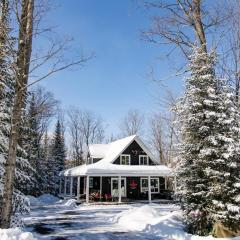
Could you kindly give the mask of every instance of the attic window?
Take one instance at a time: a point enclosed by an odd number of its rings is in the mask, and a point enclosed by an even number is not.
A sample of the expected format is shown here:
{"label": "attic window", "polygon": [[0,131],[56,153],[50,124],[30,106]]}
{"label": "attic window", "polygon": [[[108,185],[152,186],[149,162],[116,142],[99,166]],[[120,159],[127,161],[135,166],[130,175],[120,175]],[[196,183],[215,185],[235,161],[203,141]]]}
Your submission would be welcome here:
{"label": "attic window", "polygon": [[131,161],[130,156],[131,155],[129,155],[124,154],[120,156],[120,164],[123,165],[130,165],[130,159]]}
{"label": "attic window", "polygon": [[149,159],[147,155],[139,155],[139,165],[149,165]]}

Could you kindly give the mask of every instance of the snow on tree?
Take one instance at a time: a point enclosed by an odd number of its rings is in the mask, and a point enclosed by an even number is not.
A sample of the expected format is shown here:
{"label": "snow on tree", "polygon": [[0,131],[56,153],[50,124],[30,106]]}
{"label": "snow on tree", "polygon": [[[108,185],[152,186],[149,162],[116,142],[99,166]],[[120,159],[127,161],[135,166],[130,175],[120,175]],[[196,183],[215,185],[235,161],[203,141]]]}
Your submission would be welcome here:
{"label": "snow on tree", "polygon": [[[15,90],[14,89],[14,74],[11,67],[13,63],[13,54],[11,49],[15,43],[14,39],[10,37],[9,18],[9,10],[8,1],[1,1],[0,12],[1,16],[0,17],[0,206],[2,206],[3,188],[3,184],[5,169],[6,160],[8,155],[9,139],[12,109]],[[20,187],[22,184],[26,184],[26,179],[30,179],[29,178],[25,170],[31,168],[26,158],[24,158],[24,151],[18,143],[17,150],[17,168],[15,172],[16,180],[14,184],[13,199],[13,213],[11,219],[11,225],[14,226],[21,224],[19,220],[19,213],[25,212],[29,210],[29,204],[27,199],[21,191]],[[0,213],[0,223],[2,216]]]}
{"label": "snow on tree", "polygon": [[211,231],[213,223],[219,221],[228,226],[238,226],[232,224],[239,224],[240,215],[239,208],[239,158],[240,154],[239,149],[239,119],[237,108],[234,104],[234,100],[230,90],[226,85],[225,81],[218,79],[214,71],[215,59],[214,53],[208,54],[201,49],[195,48],[190,58],[190,70],[191,74],[186,80],[186,89],[183,97],[178,104],[179,118],[181,126],[182,141],[180,145],[180,161],[178,171],[180,185],[178,194],[180,196],[186,224],[188,231],[195,234],[206,235]]}
{"label": "snow on tree", "polygon": [[50,173],[48,178],[49,184],[49,189],[51,194],[57,195],[59,190],[59,185],[60,177],[59,175],[62,170],[64,170],[64,166],[66,155],[65,145],[64,140],[64,136],[61,124],[59,120],[58,119],[56,126],[53,140],[52,144],[51,155],[49,158],[48,163],[48,169]]}

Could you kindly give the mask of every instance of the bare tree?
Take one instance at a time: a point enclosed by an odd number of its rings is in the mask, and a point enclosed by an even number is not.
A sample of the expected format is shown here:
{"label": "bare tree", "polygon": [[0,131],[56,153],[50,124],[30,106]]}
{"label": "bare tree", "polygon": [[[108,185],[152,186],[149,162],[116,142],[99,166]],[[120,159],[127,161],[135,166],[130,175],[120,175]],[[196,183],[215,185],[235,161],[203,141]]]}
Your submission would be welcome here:
{"label": "bare tree", "polygon": [[73,159],[75,167],[76,166],[83,164],[83,153],[84,139],[84,135],[82,131],[81,122],[81,113],[78,109],[74,108],[71,108],[68,112],[68,124],[70,133],[71,141],[71,152]]}
{"label": "bare tree", "polygon": [[177,100],[171,91],[166,91],[166,96],[163,98],[162,96],[157,99],[157,103],[160,108],[150,119],[148,136],[150,140],[150,145],[157,154],[161,162],[168,165],[174,166],[175,164],[174,162],[177,156],[177,145],[180,139],[179,136],[179,128],[177,118],[177,114],[175,110]]}
{"label": "bare tree", "polygon": [[126,136],[133,135],[143,135],[144,119],[144,115],[139,112],[138,110],[134,109],[131,110],[130,109],[120,124],[120,129],[122,133],[122,135]]}
{"label": "bare tree", "polygon": [[71,151],[72,157],[76,166],[84,163],[84,154],[88,150],[89,144],[98,143],[102,143],[104,139],[105,127],[106,127],[102,118],[96,114],[90,111],[82,111],[76,108],[72,107],[68,112],[68,125],[69,133],[71,140]]}
{"label": "bare tree", "polygon": [[224,24],[230,13],[227,14],[217,0],[214,4],[204,4],[204,0],[160,0],[154,1],[148,0],[150,1],[144,1],[144,5],[149,9],[154,9],[156,14],[152,17],[152,26],[150,29],[143,31],[143,38],[151,42],[162,44],[169,44],[175,47],[169,52],[171,53],[176,48],[180,49],[188,59],[189,51],[197,42],[202,49],[207,52],[207,40],[206,34],[212,33],[218,25]]}
{"label": "bare tree", "polygon": [[39,86],[33,90],[31,94],[34,94],[35,104],[35,112],[36,116],[35,117],[38,124],[38,129],[39,137],[40,137],[39,141],[42,140],[44,133],[46,133],[48,129],[51,120],[56,114],[58,107],[59,103],[60,102],[55,99],[53,94],[51,92],[47,91],[42,87]]}
{"label": "bare tree", "polygon": [[80,128],[82,133],[84,137],[84,142],[87,147],[89,146],[89,144],[95,143],[99,143],[103,142],[104,138],[104,122],[102,118],[94,113],[89,111],[81,111],[80,116],[80,124],[81,124]]}
{"label": "bare tree", "polygon": [[220,62],[220,68],[222,72],[224,77],[228,79],[230,84],[234,86],[235,90],[236,102],[239,103],[240,79],[240,16],[240,1],[236,0],[237,1],[234,0],[229,2],[227,8],[225,9],[226,11],[231,13],[228,23],[225,27],[226,31],[226,33],[223,40],[224,42],[223,47],[221,50],[221,54],[222,58]]}
{"label": "bare tree", "polygon": [[150,130],[149,134],[150,144],[154,149],[155,153],[156,152],[159,159],[159,161],[161,164],[165,164],[167,163],[166,143],[165,144],[166,138],[166,130],[164,130],[165,124],[163,119],[161,115],[159,114],[154,114],[150,119]]}

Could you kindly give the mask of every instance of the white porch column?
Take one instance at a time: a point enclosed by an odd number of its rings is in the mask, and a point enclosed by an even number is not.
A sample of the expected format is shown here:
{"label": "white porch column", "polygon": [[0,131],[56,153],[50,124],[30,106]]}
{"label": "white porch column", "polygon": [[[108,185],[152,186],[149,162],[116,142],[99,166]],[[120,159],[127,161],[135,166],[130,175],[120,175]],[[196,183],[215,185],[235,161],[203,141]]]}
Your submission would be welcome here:
{"label": "white porch column", "polygon": [[66,192],[67,184],[67,177],[64,177],[64,196],[66,196]]}
{"label": "white porch column", "polygon": [[121,176],[119,176],[118,179],[118,202],[121,203]]}
{"label": "white porch column", "polygon": [[149,203],[151,203],[151,178],[152,177],[148,176],[148,195]]}
{"label": "white porch column", "polygon": [[86,179],[86,202],[88,205],[89,201],[89,176],[87,176]]}
{"label": "white porch column", "polygon": [[168,181],[167,177],[164,178],[165,182],[165,190],[167,190],[167,179]]}
{"label": "white porch column", "polygon": [[60,177],[59,190],[59,195],[61,195],[62,189],[62,177]]}
{"label": "white porch column", "polygon": [[73,188],[73,177],[71,177],[70,180],[70,197],[74,196],[73,195],[73,190],[72,192]]}
{"label": "white porch column", "polygon": [[100,176],[100,201],[102,198],[102,176]]}
{"label": "white porch column", "polygon": [[78,176],[77,181],[77,201],[81,200],[80,199],[80,176]]}

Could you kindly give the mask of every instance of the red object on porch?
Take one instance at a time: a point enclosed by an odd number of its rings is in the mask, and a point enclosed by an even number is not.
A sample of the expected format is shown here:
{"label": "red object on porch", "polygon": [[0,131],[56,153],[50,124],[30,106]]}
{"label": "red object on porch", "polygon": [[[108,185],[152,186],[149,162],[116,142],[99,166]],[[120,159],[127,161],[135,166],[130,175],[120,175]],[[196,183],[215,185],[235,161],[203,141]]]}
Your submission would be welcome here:
{"label": "red object on porch", "polygon": [[136,188],[138,184],[134,181],[136,180],[132,180],[130,184],[129,184],[131,189],[136,189]]}
{"label": "red object on porch", "polygon": [[112,200],[112,198],[111,194],[105,194],[105,199],[106,201],[111,200]]}

